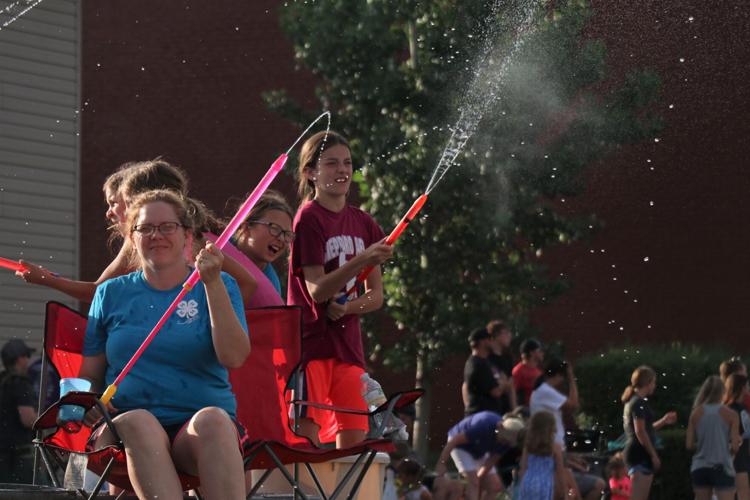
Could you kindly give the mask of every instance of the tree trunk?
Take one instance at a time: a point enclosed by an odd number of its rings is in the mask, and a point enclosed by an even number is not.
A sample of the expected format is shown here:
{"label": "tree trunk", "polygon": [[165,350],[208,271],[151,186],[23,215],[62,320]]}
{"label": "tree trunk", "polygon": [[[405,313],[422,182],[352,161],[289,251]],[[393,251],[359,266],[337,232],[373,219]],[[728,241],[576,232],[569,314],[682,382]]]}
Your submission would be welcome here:
{"label": "tree trunk", "polygon": [[414,424],[414,433],[413,440],[414,450],[418,456],[424,463],[428,457],[429,451],[429,438],[432,382],[430,375],[427,371],[424,355],[418,354],[417,358],[416,375],[416,386],[425,390],[424,394],[416,403],[416,416]]}
{"label": "tree trunk", "polygon": [[415,70],[417,67],[418,62],[417,59],[417,38],[415,22],[413,21],[408,21],[407,26],[407,35],[410,55],[409,64],[410,67]]}

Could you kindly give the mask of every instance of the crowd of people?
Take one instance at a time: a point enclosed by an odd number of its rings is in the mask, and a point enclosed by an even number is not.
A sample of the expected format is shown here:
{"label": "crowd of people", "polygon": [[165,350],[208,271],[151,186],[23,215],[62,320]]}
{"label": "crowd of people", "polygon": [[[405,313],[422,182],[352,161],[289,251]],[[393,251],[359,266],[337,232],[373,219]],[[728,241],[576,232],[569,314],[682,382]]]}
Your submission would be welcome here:
{"label": "crowd of people", "polygon": [[[139,498],[181,498],[178,472],[200,476],[202,492],[209,498],[244,498],[247,482],[241,459],[247,431],[237,419],[229,371],[245,363],[252,346],[243,311],[250,308],[288,304],[300,306],[303,312],[303,400],[367,411],[363,385],[368,379],[359,318],[382,307],[384,296],[379,266],[393,256],[393,247],[384,243],[384,232],[370,215],[346,202],[352,180],[352,159],[347,139],[333,131],[312,135],[302,147],[298,169],[300,204],[295,212],[280,193],[266,191],[228,245],[220,250],[214,243],[226,223],[189,195],[187,174],[163,159],[124,164],[107,178],[103,187],[112,242],[120,245],[113,260],[93,283],[68,279],[26,260],[17,276],[28,283],[50,287],[90,304],[80,377],[90,381],[95,392],[112,383],[195,269],[202,281],[186,293],[173,316],[120,385],[108,408],[124,444],[131,481]],[[677,420],[673,411],[656,420],[648,403],[656,385],[656,374],[649,367],[637,367],[623,395],[626,450],[611,460],[609,482],[591,471],[586,459],[567,449],[565,436],[580,402],[573,366],[559,359],[546,359],[541,343],[531,338],[521,342],[518,363],[512,351],[512,332],[497,319],[469,334],[470,355],[466,362],[461,393],[466,415],[450,429],[430,482],[421,481],[425,469],[409,452],[394,456],[393,467],[400,489],[394,494],[405,499],[489,499],[508,488],[520,499],[574,498],[597,499],[608,491],[612,498],[647,499],[654,475],[661,468],[654,431]],[[710,377],[699,394],[689,421],[687,447],[695,450],[691,475],[698,497],[749,498],[748,401],[747,372],[742,362],[731,360],[721,366],[721,377]],[[29,376],[31,348],[16,338],[1,349],[5,370],[0,377],[0,482],[29,482],[31,430],[39,397]],[[300,432],[314,443],[331,443],[343,448],[364,440],[369,424],[365,415],[336,413],[308,406],[299,419]],[[89,411],[83,422],[92,428],[90,447],[107,446],[114,438],[96,410]],[[286,294],[272,263],[290,251]],[[374,268],[360,288],[354,287],[359,272],[368,267]],[[461,480],[447,473],[452,464]]]}
{"label": "crowd of people", "polygon": [[[514,365],[510,353],[512,334],[501,321],[493,320],[486,327],[473,330],[468,338],[471,352],[466,362],[461,392],[466,416],[451,428],[433,471],[421,466],[421,473],[432,489],[420,490],[421,500],[494,499],[504,490],[508,498],[537,500],[565,498],[626,500],[645,500],[649,498],[653,482],[662,465],[656,431],[677,422],[677,414],[673,410],[656,419],[650,403],[657,386],[657,373],[648,366],[636,367],[621,397],[623,408],[624,450],[598,450],[583,454],[567,449],[577,429],[574,416],[580,405],[576,378],[571,364],[555,358],[545,360],[542,343],[528,338],[520,344],[520,361]],[[750,499],[748,476],[750,461],[750,394],[746,367],[737,357],[721,363],[718,375],[710,375],[698,392],[688,422],[685,447],[692,455],[691,468],[684,481],[691,481],[696,499]],[[447,473],[451,462],[464,484],[458,485]],[[602,468],[591,466],[603,461],[607,466]]]}

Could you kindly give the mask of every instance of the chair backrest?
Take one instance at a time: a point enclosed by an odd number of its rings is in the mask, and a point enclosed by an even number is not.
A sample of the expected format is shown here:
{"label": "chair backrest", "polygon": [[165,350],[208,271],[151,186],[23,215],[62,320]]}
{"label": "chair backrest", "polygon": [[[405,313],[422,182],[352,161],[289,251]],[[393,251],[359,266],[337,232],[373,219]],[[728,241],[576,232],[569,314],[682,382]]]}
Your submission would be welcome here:
{"label": "chair backrest", "polygon": [[302,315],[301,308],[292,306],[280,306],[246,310],[246,316],[251,342],[251,354],[241,367],[229,371],[230,381],[237,400],[237,418],[246,427],[251,443],[261,441],[275,441],[292,446],[310,444],[305,438],[295,435],[292,431],[289,415],[289,407],[285,390],[287,383],[299,365],[302,351]]}
{"label": "chair backrest", "polygon": [[[82,352],[87,320],[85,316],[63,304],[55,302],[47,302],[44,338],[44,353],[47,359],[55,368],[61,378],[78,377],[83,357]],[[59,428],[54,435],[46,440],[48,443],[77,452],[82,452],[90,435],[90,429],[84,426],[79,433],[69,433]],[[41,387],[46,387],[46,381],[42,381]],[[42,377],[46,377],[45,370],[42,370]]]}
{"label": "chair backrest", "polygon": [[[306,439],[295,435],[291,429],[287,399],[284,393],[285,386],[301,361],[301,337],[302,313],[299,307],[279,306],[247,310],[246,314],[251,340],[251,354],[241,368],[229,370],[230,379],[237,401],[238,420],[247,428],[250,442],[272,440],[291,445],[308,443]],[[61,378],[78,376],[83,357],[81,353],[86,329],[87,318],[80,313],[60,303],[50,301],[47,305],[46,316],[44,347],[47,358],[57,370]],[[83,451],[90,432],[85,428],[73,435],[61,429],[46,442],[75,451]]]}

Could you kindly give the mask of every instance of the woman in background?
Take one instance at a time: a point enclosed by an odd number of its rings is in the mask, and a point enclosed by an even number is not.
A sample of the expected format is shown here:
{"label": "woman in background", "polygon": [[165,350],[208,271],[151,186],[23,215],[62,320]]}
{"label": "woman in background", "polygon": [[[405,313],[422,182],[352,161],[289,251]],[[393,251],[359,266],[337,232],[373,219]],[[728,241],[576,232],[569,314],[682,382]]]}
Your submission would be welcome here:
{"label": "woman in background", "polygon": [[732,500],[735,496],[735,474],[732,457],[738,450],[741,444],[741,438],[739,434],[739,418],[735,411],[722,404],[724,389],[720,377],[714,375],[708,377],[702,386],[696,398],[688,423],[686,438],[686,449],[695,451],[691,464],[691,476],[696,500],[710,500],[713,494],[720,500]]}

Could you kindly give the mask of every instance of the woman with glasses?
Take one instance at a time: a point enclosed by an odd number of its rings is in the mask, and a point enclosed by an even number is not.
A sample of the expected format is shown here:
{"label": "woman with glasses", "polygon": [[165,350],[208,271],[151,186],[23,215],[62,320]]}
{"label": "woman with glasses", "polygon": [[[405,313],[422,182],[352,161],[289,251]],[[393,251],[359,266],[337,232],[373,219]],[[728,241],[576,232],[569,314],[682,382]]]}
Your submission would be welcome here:
{"label": "woman with glasses", "polygon": [[[188,210],[195,224],[192,253],[194,257],[204,246],[207,240],[215,241],[217,237],[213,233],[220,233],[223,227],[213,214],[202,202],[188,197],[188,184],[187,175],[180,169],[161,159],[157,159],[152,161],[139,163],[123,181],[120,191],[126,206],[134,198],[140,194],[157,189],[166,189],[175,191],[184,197],[188,205]],[[228,273],[237,281],[243,301],[247,303],[255,291],[256,285],[252,275],[230,255],[226,255],[222,265],[222,270]]]}
{"label": "woman with glasses", "polygon": [[[124,445],[131,482],[139,498],[183,498],[177,472],[200,476],[202,493],[208,498],[241,499],[246,495],[241,447],[245,438],[245,429],[236,421],[236,402],[229,383],[227,369],[241,366],[251,350],[242,302],[236,281],[222,270],[223,253],[209,241],[194,259],[185,257],[191,254],[194,225],[185,199],[168,190],[148,191],[130,202],[127,214],[126,233],[136,256],[137,271],[107,281],[98,287],[90,309],[83,350],[84,358],[79,376],[92,381],[92,390],[100,391],[114,380],[177,295],[195,265],[202,279],[187,294],[119,387],[111,402],[115,425]],[[106,426],[95,424],[90,443],[96,449],[112,443],[114,438]],[[88,426],[97,419],[93,409],[85,418]]]}
{"label": "woman with glasses", "polygon": [[[281,193],[268,189],[252,209],[246,221],[237,231],[231,241],[233,245],[225,247],[224,253],[235,260],[251,274],[257,284],[255,291],[246,303],[249,308],[284,305],[279,278],[273,266],[274,262],[286,252],[294,237],[292,230],[292,210]],[[207,237],[215,241],[215,236],[209,233]]]}

